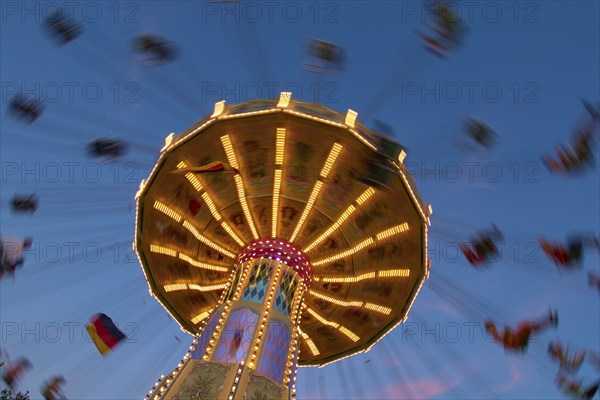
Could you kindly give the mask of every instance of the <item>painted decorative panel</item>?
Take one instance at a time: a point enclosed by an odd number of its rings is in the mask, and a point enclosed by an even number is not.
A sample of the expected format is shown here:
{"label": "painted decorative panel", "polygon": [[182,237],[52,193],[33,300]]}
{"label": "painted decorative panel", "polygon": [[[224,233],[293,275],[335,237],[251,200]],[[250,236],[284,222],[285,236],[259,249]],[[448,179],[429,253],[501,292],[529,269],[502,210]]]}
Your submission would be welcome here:
{"label": "painted decorative panel", "polygon": [[267,333],[260,356],[258,364],[257,372],[279,383],[283,382],[283,378],[291,337],[291,333],[290,329],[286,323],[280,320],[273,320],[268,326]]}
{"label": "painted decorative panel", "polygon": [[259,314],[249,308],[240,308],[231,312],[213,355],[212,361],[221,362],[238,363],[245,360],[249,350],[259,318]]}

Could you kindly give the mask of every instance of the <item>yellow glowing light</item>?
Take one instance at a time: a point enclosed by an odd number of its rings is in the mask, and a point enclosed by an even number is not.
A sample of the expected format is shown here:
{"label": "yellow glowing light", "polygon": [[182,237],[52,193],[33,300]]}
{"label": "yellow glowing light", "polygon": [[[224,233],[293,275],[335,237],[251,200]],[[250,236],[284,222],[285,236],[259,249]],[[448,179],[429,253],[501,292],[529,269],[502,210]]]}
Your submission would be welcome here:
{"label": "yellow glowing light", "polygon": [[292,95],[292,93],[290,92],[281,92],[280,95],[279,101],[277,105],[278,108],[285,108],[289,105]]}
{"label": "yellow glowing light", "polygon": [[365,273],[357,276],[343,277],[314,277],[313,280],[318,281],[328,282],[347,283],[352,283],[359,282],[366,279],[372,279],[376,277],[376,272]]}
{"label": "yellow glowing light", "polygon": [[175,250],[164,247],[159,245],[151,244],[150,247],[150,251],[154,253],[157,253],[174,257],[176,257],[177,253]]}
{"label": "yellow glowing light", "polygon": [[239,174],[236,174],[234,177],[238,194],[238,197],[243,210],[244,214],[249,225],[252,233],[255,240],[257,240],[259,237],[254,224],[247,202],[243,185],[243,181]]}
{"label": "yellow glowing light", "polygon": [[381,240],[400,233],[407,231],[409,228],[408,223],[405,223],[398,225],[381,232],[376,235],[377,240]]}
{"label": "yellow glowing light", "polygon": [[164,152],[170,148],[174,139],[175,134],[176,133],[172,132],[165,138],[165,143],[162,149],[161,148],[161,152]]}
{"label": "yellow glowing light", "polygon": [[320,322],[325,325],[327,325],[335,328],[355,342],[361,339],[351,331],[343,326],[337,323],[327,320],[319,315],[315,311],[308,307],[307,308],[307,312]]}
{"label": "yellow glowing light", "polygon": [[[307,252],[314,248],[315,246],[331,235],[334,231],[338,229],[347,218],[356,210],[356,206],[350,205],[338,219],[333,225],[332,225],[312,243],[302,251]],[[370,187],[362,193],[357,199],[356,201],[358,205],[361,205],[369,199],[375,192],[373,188]]]}
{"label": "yellow glowing light", "polygon": [[320,173],[321,178],[325,178],[327,177],[343,147],[339,143],[335,143],[332,148]]}
{"label": "yellow glowing light", "polygon": [[410,274],[410,269],[396,269],[392,270],[387,270],[379,271],[378,273],[379,277],[408,277]]}
{"label": "yellow glowing light", "polygon": [[284,153],[285,143],[286,133],[286,129],[284,128],[277,128],[276,152],[276,164],[278,165],[282,165],[283,163]]}
{"label": "yellow glowing light", "polygon": [[363,306],[364,302],[360,301],[343,301],[323,294],[315,291],[309,290],[309,293],[314,296],[321,299],[331,302],[331,303],[343,306],[352,306],[359,307]]}
{"label": "yellow glowing light", "polygon": [[362,249],[374,243],[373,238],[368,238],[350,249],[321,260],[313,262],[313,266],[319,266],[335,260],[341,259],[352,255],[356,253]]}
{"label": "yellow glowing light", "polygon": [[323,182],[317,181],[314,186],[308,201],[305,207],[297,225],[290,239],[290,243],[294,242],[295,239],[306,219],[313,206],[316,199],[323,185]]}
{"label": "yellow glowing light", "polygon": [[355,276],[317,277],[313,277],[313,281],[317,282],[322,281],[322,282],[341,283],[354,283],[369,279],[373,279],[377,277],[381,278],[396,277],[410,277],[410,269],[394,269],[392,270],[382,270],[377,272],[370,272]]}
{"label": "yellow glowing light", "polygon": [[345,119],[345,125],[346,125],[351,128],[353,128],[355,127],[355,123],[358,113],[350,109],[348,109]]}
{"label": "yellow glowing light", "polygon": [[401,150],[398,156],[398,161],[401,163],[403,163],[407,155],[407,153],[403,150]]}
{"label": "yellow glowing light", "polygon": [[320,353],[316,346],[312,340],[309,336],[309,335],[304,332],[298,326],[298,330],[301,335],[307,344],[313,355],[314,356],[316,356],[320,354]]}
{"label": "yellow glowing light", "polygon": [[341,332],[348,337],[353,341],[356,342],[361,339],[359,337],[351,331],[343,326],[340,326],[339,331]]}
{"label": "yellow glowing light", "polygon": [[191,319],[191,321],[193,324],[197,324],[206,318],[210,315],[211,310],[207,310],[199,314],[195,317]]}
{"label": "yellow glowing light", "polygon": [[188,288],[191,290],[195,290],[203,292],[210,291],[225,289],[227,285],[227,283],[221,283],[223,284],[218,284],[205,286],[201,286],[197,284],[188,284]]}
{"label": "yellow glowing light", "polygon": [[211,114],[211,118],[214,118],[220,116],[224,110],[226,101],[225,100],[221,100],[223,101],[216,102],[214,107],[214,111],[212,115]]}
{"label": "yellow glowing light", "polygon": [[164,285],[164,287],[163,287],[166,292],[178,291],[183,290],[187,290],[187,284],[183,283],[179,284],[174,284]]}
{"label": "yellow glowing light", "polygon": [[212,215],[215,220],[220,221],[221,219],[222,218],[217,210],[215,205],[210,197],[207,193],[208,192],[204,192],[201,196],[207,205]]}
{"label": "yellow glowing light", "polygon": [[184,220],[183,226],[191,233],[201,242],[210,247],[231,258],[235,258],[235,254],[223,248],[209,239],[202,235],[186,220]]}
{"label": "yellow glowing light", "polygon": [[180,214],[176,212],[172,209],[163,203],[158,201],[155,201],[154,206],[154,208],[168,216],[177,222],[180,222],[183,218]]}
{"label": "yellow glowing light", "polygon": [[364,306],[365,308],[384,314],[389,315],[392,311],[392,309],[390,308],[375,304],[371,303],[365,303]]}
{"label": "yellow glowing light", "polygon": [[216,271],[221,272],[226,272],[230,270],[228,269],[230,268],[221,266],[204,263],[200,262],[193,258],[187,255],[180,253],[179,253],[178,257],[182,260],[195,267],[203,269]]}
{"label": "yellow glowing light", "polygon": [[366,190],[357,198],[356,203],[359,205],[361,205],[365,203],[375,192],[375,190],[371,187],[370,187]]}
{"label": "yellow glowing light", "polygon": [[246,245],[246,243],[240,238],[236,235],[226,222],[222,222],[221,225],[226,232],[242,247]]}
{"label": "yellow glowing light", "polygon": [[228,159],[229,164],[234,168],[239,170],[239,166],[237,162],[237,161],[229,135],[225,135],[220,138]]}
{"label": "yellow glowing light", "polygon": [[273,196],[272,213],[272,237],[275,238],[277,237],[277,222],[278,214],[279,200],[281,185],[282,169],[276,169],[274,176]]}
{"label": "yellow glowing light", "polygon": [[362,307],[378,312],[388,315],[391,313],[392,309],[390,308],[375,304],[361,301],[345,301],[337,299],[321,293],[310,290],[309,293],[314,296],[321,299],[332,303],[337,305],[349,307]]}
{"label": "yellow glowing light", "polygon": [[340,325],[337,323],[330,321],[329,321],[322,317],[309,307],[306,308],[307,312],[320,322],[325,325],[331,326],[337,329]]}

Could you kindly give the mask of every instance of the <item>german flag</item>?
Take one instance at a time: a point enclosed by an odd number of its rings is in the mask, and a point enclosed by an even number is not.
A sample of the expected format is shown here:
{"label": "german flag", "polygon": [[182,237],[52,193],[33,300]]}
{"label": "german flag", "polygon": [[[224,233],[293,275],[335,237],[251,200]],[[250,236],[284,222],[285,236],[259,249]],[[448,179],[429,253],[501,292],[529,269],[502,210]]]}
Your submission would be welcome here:
{"label": "german flag", "polygon": [[117,344],[126,338],[126,335],[121,332],[107,315],[101,313],[95,315],[90,319],[90,323],[86,327],[87,332],[102,356],[106,356]]}

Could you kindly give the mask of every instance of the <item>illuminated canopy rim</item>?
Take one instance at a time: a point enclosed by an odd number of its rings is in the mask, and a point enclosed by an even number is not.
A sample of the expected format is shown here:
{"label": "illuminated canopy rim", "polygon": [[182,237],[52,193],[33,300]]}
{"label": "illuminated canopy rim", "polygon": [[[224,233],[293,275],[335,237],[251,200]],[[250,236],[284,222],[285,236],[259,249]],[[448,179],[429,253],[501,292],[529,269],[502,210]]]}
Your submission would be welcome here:
{"label": "illuminated canopy rim", "polygon": [[[426,252],[429,210],[422,201],[413,180],[402,163],[403,157],[388,162],[395,174],[385,183],[391,190],[369,189],[369,182],[360,179],[381,148],[382,136],[358,123],[355,113],[340,113],[316,104],[292,100],[283,106],[281,100],[258,100],[231,106],[217,105],[214,113],[178,136],[170,135],[157,163],[137,195],[135,247],[151,292],[186,331],[196,335],[220,299],[242,249],[258,239],[291,241],[307,254],[312,264],[312,283],[305,295],[305,308],[302,314],[300,365],[322,365],[367,349],[405,318],[428,272]],[[217,160],[228,163],[242,173],[228,171],[209,174],[172,174],[178,168],[204,165]],[[285,175],[287,165],[299,166],[310,172],[290,179]],[[199,212],[188,204],[193,200],[202,204]],[[164,287],[184,289],[167,291]]]}

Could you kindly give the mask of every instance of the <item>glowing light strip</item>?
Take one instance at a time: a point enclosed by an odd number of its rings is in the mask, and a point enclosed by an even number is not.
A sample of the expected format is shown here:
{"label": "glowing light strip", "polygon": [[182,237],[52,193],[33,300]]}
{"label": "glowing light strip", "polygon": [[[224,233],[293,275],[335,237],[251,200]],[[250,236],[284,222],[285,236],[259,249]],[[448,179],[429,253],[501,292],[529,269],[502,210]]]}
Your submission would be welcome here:
{"label": "glowing light strip", "polygon": [[316,282],[322,281],[323,282],[348,283],[355,283],[364,280],[368,279],[394,277],[410,277],[410,269],[394,269],[392,270],[382,270],[377,272],[371,272],[362,274],[357,276],[335,277],[313,277],[312,279]]}
{"label": "glowing light strip", "polygon": [[201,196],[207,205],[212,215],[215,220],[220,221],[222,218],[215,206],[210,197],[207,193],[208,192],[204,191]]}
{"label": "glowing light strip", "polygon": [[150,247],[150,251],[154,253],[157,253],[174,257],[176,257],[177,253],[175,250],[171,249],[158,245],[151,244]]}
{"label": "glowing light strip", "polygon": [[166,292],[178,291],[185,290],[188,288],[186,283],[182,283],[184,284],[174,284],[164,285],[163,287]]}
{"label": "glowing light strip", "polygon": [[181,215],[169,207],[165,204],[159,201],[155,201],[154,206],[154,208],[168,216],[177,222],[180,222],[183,218]]}
{"label": "glowing light strip", "polygon": [[230,139],[229,135],[225,135],[220,138],[228,159],[229,164],[235,169],[239,169],[239,167]]}
{"label": "glowing light strip", "polygon": [[180,283],[178,284],[172,284],[164,285],[164,290],[167,292],[189,290],[203,291],[202,292],[218,290],[223,289],[227,284],[222,284],[206,286],[202,286],[195,284]]}
{"label": "glowing light strip", "polygon": [[178,257],[182,260],[195,267],[203,269],[217,271],[222,272],[226,272],[230,270],[228,269],[230,268],[221,266],[204,263],[200,262],[185,254],[179,253]]}
{"label": "glowing light strip", "polygon": [[317,319],[317,320],[325,325],[331,326],[335,328],[355,342],[361,339],[351,331],[343,326],[339,324],[325,319],[311,309],[311,308],[307,307],[307,312]]}
{"label": "glowing light strip", "polygon": [[359,337],[351,331],[343,326],[340,326],[339,331],[348,337],[353,341],[356,342],[361,339]]}
{"label": "glowing light strip", "polygon": [[380,240],[387,238],[406,231],[409,230],[408,223],[404,223],[380,232],[374,237],[369,238],[360,243],[352,248],[339,253],[322,260],[316,261],[311,264],[314,266],[318,266],[326,263],[332,261],[347,257],[354,254],[363,248],[372,244],[375,243],[375,239]]}
{"label": "glowing light strip", "polygon": [[245,246],[246,243],[240,238],[236,235],[226,222],[222,222],[221,225],[226,232],[241,246]]}
{"label": "glowing light strip", "polygon": [[[189,172],[185,174],[185,176],[195,189],[199,192],[203,191],[203,186],[197,178],[192,172]],[[177,166],[178,169],[182,169],[188,167],[187,163],[181,161]]]}
{"label": "glowing light strip", "polygon": [[182,225],[200,241],[210,247],[231,258],[235,258],[235,254],[232,253],[223,248],[202,235],[201,235],[186,219]]}
{"label": "glowing light strip", "polygon": [[191,321],[193,324],[197,324],[209,316],[211,311],[209,310],[208,310],[199,314],[195,317],[191,319]]}
{"label": "glowing light strip", "polygon": [[[323,185],[323,181],[317,180],[307,203],[292,235],[289,240],[290,243],[293,243],[311,210],[318,195]],[[324,164],[321,170],[320,175],[321,178],[326,178],[333,166],[342,148],[338,143],[334,143]]]}
{"label": "glowing light strip", "polygon": [[371,187],[370,187],[358,197],[356,201],[357,204],[360,205],[364,204],[375,192],[375,190]]}
{"label": "glowing light strip", "polygon": [[327,177],[335,162],[343,146],[337,143],[335,143],[332,148],[320,173],[321,178],[325,178]]}
{"label": "glowing light strip", "polygon": [[370,272],[366,273],[357,276],[343,277],[313,277],[312,279],[315,281],[331,282],[344,283],[353,283],[368,279],[372,279],[376,277],[376,272]]}
{"label": "glowing light strip", "polygon": [[236,174],[234,177],[240,203],[253,235],[253,236],[256,241],[259,237],[252,218],[247,202],[243,185],[243,182],[239,174]]}
{"label": "glowing light strip", "polygon": [[338,219],[334,224],[333,224],[307,247],[303,249],[304,252],[308,252],[328,237],[332,233],[338,228],[342,225],[342,223],[357,209],[352,205],[350,205]]}
{"label": "glowing light strip", "polygon": [[365,308],[384,314],[389,315],[392,311],[392,309],[390,308],[375,304],[371,303],[365,303],[364,306]]}
{"label": "glowing light strip", "polygon": [[276,169],[274,173],[273,199],[272,210],[272,238],[277,238],[277,223],[279,203],[281,185],[282,169]]}
{"label": "glowing light strip", "polygon": [[320,322],[325,325],[331,326],[337,329],[340,325],[339,324],[325,319],[318,314],[309,307],[306,308],[307,312]]}
{"label": "glowing light strip", "polygon": [[349,306],[362,307],[365,303],[361,301],[350,301],[350,302],[337,299],[333,298],[315,291],[309,290],[310,294],[316,297],[341,306]]}
{"label": "glowing light strip", "polygon": [[273,194],[272,213],[272,237],[277,238],[277,224],[279,205],[279,201],[281,186],[282,170],[281,168],[283,164],[284,157],[286,130],[285,128],[277,128],[276,145],[276,161],[275,159],[276,168],[274,172]]}
{"label": "glowing light strip", "polygon": [[[303,250],[304,252],[308,252],[334,232],[335,230],[339,228],[342,224],[357,208],[352,205],[350,205],[338,219],[333,225],[332,225],[312,243]],[[367,201],[376,191],[370,187],[362,193],[357,199],[356,201],[358,205],[361,205]]]}
{"label": "glowing light strip", "polygon": [[376,236],[377,240],[381,240],[389,237],[406,231],[410,229],[409,228],[408,223],[405,222],[405,223],[395,226],[377,234]]}
{"label": "glowing light strip", "polygon": [[309,293],[314,296],[337,305],[348,307],[362,307],[378,312],[388,315],[391,313],[392,309],[387,307],[371,303],[360,301],[345,301],[334,298],[321,293],[310,290]]}
{"label": "glowing light strip", "polygon": [[362,242],[352,248],[340,253],[334,255],[330,257],[312,263],[313,266],[319,266],[335,260],[341,259],[354,254],[366,247],[374,243],[373,238],[368,238]]}
{"label": "glowing light strip", "polygon": [[379,271],[378,274],[379,277],[408,277],[410,274],[410,269],[394,269],[396,270],[391,270]]}
{"label": "glowing light strip", "polygon": [[[221,221],[222,217],[218,211],[215,205],[207,191],[205,191],[201,184],[193,173],[189,173],[185,175],[185,176],[196,189],[199,192],[201,192],[201,196],[208,208],[211,214],[216,221]],[[221,225],[226,232],[242,247],[247,244],[240,238],[239,238],[226,222],[222,222]],[[183,161],[178,164],[178,169],[186,168],[188,165]]]}
{"label": "glowing light strip", "polygon": [[286,129],[284,128],[277,128],[276,154],[276,163],[277,165],[281,165],[283,164],[284,152],[286,133]]}
{"label": "glowing light strip", "polygon": [[292,244],[296,238],[308,215],[313,206],[316,199],[323,185],[323,182],[317,181],[314,186],[308,201],[305,207],[297,225],[289,241]]}
{"label": "glowing light strip", "polygon": [[320,354],[319,350],[318,349],[312,340],[309,336],[309,335],[304,332],[298,327],[297,329],[303,338],[314,356],[316,356]]}
{"label": "glowing light strip", "polygon": [[[235,174],[234,177],[236,185],[239,200],[243,210],[244,214],[252,232],[254,238],[256,241],[259,237],[254,224],[247,202],[245,194],[242,180],[239,174]],[[237,161],[229,135],[225,135],[220,138],[228,159],[230,165],[234,168],[239,170],[239,166]]]}
{"label": "glowing light strip", "polygon": [[197,284],[188,284],[188,288],[191,290],[195,290],[203,292],[210,291],[221,290],[226,288],[228,282],[224,282],[226,283],[211,285],[205,286],[201,286]]}
{"label": "glowing light strip", "polygon": [[150,244],[150,251],[154,253],[158,253],[180,259],[193,266],[203,269],[216,271],[221,272],[225,272],[230,271],[228,267],[219,266],[200,262],[193,258],[187,255],[182,253],[178,253],[176,250],[167,248],[160,245]]}

